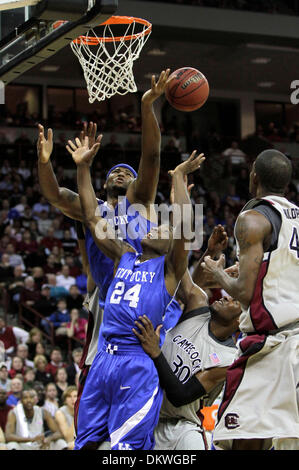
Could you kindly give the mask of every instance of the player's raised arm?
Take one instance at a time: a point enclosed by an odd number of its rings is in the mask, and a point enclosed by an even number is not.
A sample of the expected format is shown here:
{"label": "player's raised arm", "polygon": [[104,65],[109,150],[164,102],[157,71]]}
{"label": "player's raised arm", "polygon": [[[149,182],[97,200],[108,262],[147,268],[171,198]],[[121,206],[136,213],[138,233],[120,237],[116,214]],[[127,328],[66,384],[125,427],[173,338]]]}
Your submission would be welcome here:
{"label": "player's raised arm", "polygon": [[152,78],[151,88],[143,94],[141,105],[142,129],[142,146],[141,157],[138,170],[138,175],[135,181],[129,187],[127,193],[127,197],[131,203],[140,203],[147,206],[155,201],[160,169],[161,134],[159,124],[156,118],[153,105],[156,100],[164,93],[169,75],[170,71],[169,69],[162,71],[157,82],[154,75]]}
{"label": "player's raised arm", "polygon": [[240,302],[244,310],[249,307],[254,291],[260,268],[263,258],[264,251],[263,247],[264,241],[271,233],[272,229],[270,222],[261,214],[253,210],[248,210],[239,215],[236,225],[236,237],[239,247],[239,276],[236,278],[231,277],[224,269],[224,262],[223,258],[217,261],[212,260],[210,257],[206,257],[202,266],[205,271],[214,278],[215,282],[221,286],[229,295]]}
{"label": "player's raised arm", "polygon": [[[199,169],[205,158],[203,154],[197,155],[194,150],[189,158],[184,162],[177,166],[171,173],[173,180],[175,212],[173,223],[174,227],[173,232],[173,240],[170,251],[168,252],[166,260],[166,267],[167,273],[165,281],[169,293],[176,290],[178,284],[182,278],[188,266],[188,254],[189,250],[186,248],[186,244],[191,241],[186,238],[193,226],[193,220],[194,214],[187,187],[185,183],[185,176]],[[175,220],[177,218],[180,220]]]}
{"label": "player's raised arm", "polygon": [[119,260],[124,251],[124,244],[116,238],[115,230],[106,220],[101,217],[98,211],[98,205],[91,179],[90,170],[93,160],[100,146],[100,141],[96,142],[90,150],[88,144],[88,136],[82,141],[77,137],[74,142],[68,140],[67,148],[77,166],[77,180],[79,195],[81,206],[83,223],[91,232],[96,245],[101,249],[104,254],[115,262]]}
{"label": "player's raised arm", "polygon": [[[45,136],[44,127],[39,123],[38,128],[37,150],[38,158],[38,172],[39,182],[42,193],[51,205],[58,208],[67,216],[76,220],[82,221],[82,214],[80,202],[78,194],[65,187],[59,187],[56,177],[54,173],[50,158],[53,150],[53,134],[52,129],[48,129],[47,138]],[[80,136],[81,140],[87,135],[89,142],[90,149],[96,141],[96,133],[97,129],[95,123],[89,123],[89,125],[85,124]],[[99,142],[100,135],[97,140]]]}

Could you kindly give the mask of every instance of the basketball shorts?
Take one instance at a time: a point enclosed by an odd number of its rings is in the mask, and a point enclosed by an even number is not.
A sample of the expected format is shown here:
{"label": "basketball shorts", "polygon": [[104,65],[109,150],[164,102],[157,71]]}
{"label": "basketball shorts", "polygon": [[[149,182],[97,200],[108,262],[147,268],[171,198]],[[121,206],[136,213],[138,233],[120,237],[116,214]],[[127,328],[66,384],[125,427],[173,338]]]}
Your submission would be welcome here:
{"label": "basketball shorts", "polygon": [[246,336],[239,344],[238,357],[227,371],[226,383],[221,403],[219,407],[217,421],[213,435],[213,443],[216,449],[230,450],[234,439],[263,439],[265,444],[264,450],[270,449],[273,444],[276,449],[284,448],[284,441],[292,442],[292,446],[299,445],[299,418],[298,391],[296,387],[299,382],[299,328],[291,330],[285,330],[273,335],[261,335],[255,334]]}
{"label": "basketball shorts", "polygon": [[151,358],[142,349],[140,345],[128,346],[104,343],[104,348],[95,357],[88,373],[80,401],[77,423],[77,436],[75,442],[75,450],[91,448],[93,444],[99,444],[105,441],[111,441],[111,450],[152,450],[154,446],[154,429],[157,424],[163,397],[163,393],[160,387],[157,371]]}
{"label": "basketball shorts", "polygon": [[164,418],[159,420],[159,422],[155,430],[155,446],[154,450],[208,450],[208,446],[203,429],[196,423],[182,419],[170,418],[168,419]]}

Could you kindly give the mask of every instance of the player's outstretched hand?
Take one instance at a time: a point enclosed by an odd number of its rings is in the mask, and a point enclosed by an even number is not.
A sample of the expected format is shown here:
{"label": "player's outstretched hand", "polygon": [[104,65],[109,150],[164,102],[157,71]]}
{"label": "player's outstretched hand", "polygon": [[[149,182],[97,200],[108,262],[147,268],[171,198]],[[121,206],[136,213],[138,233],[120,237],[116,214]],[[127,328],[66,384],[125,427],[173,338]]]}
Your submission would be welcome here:
{"label": "player's outstretched hand", "polygon": [[217,275],[219,272],[224,270],[225,264],[225,256],[223,253],[218,260],[214,260],[209,256],[204,257],[204,262],[200,263],[203,269],[203,273],[207,275],[208,276],[216,282],[218,281]]}
{"label": "player's outstretched hand", "polygon": [[198,155],[196,150],[194,150],[191,154],[188,159],[177,166],[174,170],[170,170],[168,173],[172,176],[176,173],[180,172],[184,175],[195,172],[197,170],[198,170],[205,159],[204,154],[202,153]]}
{"label": "player's outstretched hand", "polygon": [[210,252],[215,253],[215,255],[223,251],[227,248],[228,242],[228,237],[226,232],[223,226],[219,224],[218,225],[214,227],[208,241],[208,248]]}
{"label": "player's outstretched hand", "polygon": [[156,79],[155,75],[152,75],[151,84],[151,89],[145,92],[142,98],[142,102],[151,104],[152,103],[157,99],[165,92],[166,86],[167,85],[170,73],[170,69],[166,69],[161,72],[158,80],[156,83]]}
{"label": "player's outstretched hand", "polygon": [[161,351],[159,347],[160,331],[163,325],[159,325],[155,331],[152,323],[149,318],[145,315],[139,317],[139,321],[135,321],[136,325],[140,331],[139,333],[134,327],[132,330],[138,339],[139,339],[144,350],[153,360],[160,355]]}
{"label": "player's outstretched hand", "polygon": [[53,132],[49,127],[47,135],[47,139],[45,138],[44,131],[44,127],[40,124],[38,124],[38,130],[37,151],[38,157],[40,162],[42,163],[46,163],[49,161],[51,154],[53,150]]}
{"label": "player's outstretched hand", "polygon": [[71,155],[73,159],[77,166],[80,165],[86,165],[91,166],[94,158],[100,146],[101,140],[97,140],[95,144],[89,149],[89,139],[86,135],[82,143],[78,136],[73,143],[70,139],[66,148]]}
{"label": "player's outstretched hand", "polygon": [[96,138],[97,130],[97,124],[91,121],[87,125],[87,122],[84,122],[82,131],[80,133],[80,139],[82,146],[84,143],[85,137],[88,137],[88,143],[89,149],[91,149],[95,143],[100,143],[102,139],[102,135],[97,136]]}

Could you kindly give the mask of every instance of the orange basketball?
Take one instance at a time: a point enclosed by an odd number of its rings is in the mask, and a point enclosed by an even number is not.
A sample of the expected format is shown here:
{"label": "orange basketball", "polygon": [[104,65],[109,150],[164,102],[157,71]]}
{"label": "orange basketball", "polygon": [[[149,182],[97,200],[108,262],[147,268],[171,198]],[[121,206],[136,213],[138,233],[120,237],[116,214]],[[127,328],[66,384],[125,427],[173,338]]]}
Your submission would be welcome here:
{"label": "orange basketball", "polygon": [[199,109],[206,101],[209,95],[209,84],[205,76],[197,69],[189,67],[183,67],[173,72],[170,76],[171,81],[168,82],[165,92],[166,98],[171,105],[171,106],[180,111],[190,112]]}

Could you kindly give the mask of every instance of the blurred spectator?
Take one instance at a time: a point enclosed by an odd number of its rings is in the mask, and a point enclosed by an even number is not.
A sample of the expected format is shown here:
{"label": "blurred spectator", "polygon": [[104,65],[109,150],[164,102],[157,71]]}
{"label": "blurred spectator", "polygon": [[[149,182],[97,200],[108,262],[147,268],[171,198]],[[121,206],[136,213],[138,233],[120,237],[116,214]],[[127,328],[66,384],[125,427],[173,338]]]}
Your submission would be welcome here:
{"label": "blurred spectator", "polygon": [[67,380],[70,386],[71,385],[76,385],[75,381],[78,373],[80,374],[80,370],[79,366],[83,351],[83,348],[80,348],[76,347],[72,352],[72,362],[68,365],[66,369],[67,375]]}
{"label": "blurred spectator", "polygon": [[23,381],[19,378],[13,378],[11,381],[10,388],[10,392],[9,390],[8,395],[7,402],[6,400],[7,405],[16,406],[20,399],[23,388]]}
{"label": "blurred spectator", "polygon": [[6,286],[7,282],[7,280],[13,277],[13,267],[10,265],[9,260],[9,256],[7,253],[3,253],[1,257],[0,266],[0,287]]}
{"label": "blurred spectator", "polygon": [[43,195],[42,197],[41,195],[38,202],[34,204],[32,209],[33,211],[33,215],[37,216],[39,217],[42,212],[49,212],[50,208],[49,204]]}
{"label": "blurred spectator", "polygon": [[34,240],[30,230],[25,230],[22,235],[22,239],[17,245],[17,252],[23,256],[25,256],[31,253],[36,252],[38,247],[38,243]]}
{"label": "blurred spectator", "polygon": [[24,391],[25,389],[27,390],[33,387],[35,380],[35,372],[34,368],[30,367],[27,367],[24,376]]}
{"label": "blurred spectator", "polygon": [[51,373],[50,372],[46,370],[46,368],[48,364],[47,360],[45,356],[41,354],[37,354],[34,358],[35,378],[35,380],[40,382],[44,384],[45,386],[49,383],[53,381],[53,377]]}
{"label": "blurred spectator", "polygon": [[66,298],[67,305],[67,309],[70,311],[74,308],[79,310],[80,312],[82,309],[84,297],[80,292],[77,285],[72,285],[69,290],[69,294]]}
{"label": "blurred spectator", "polygon": [[47,235],[43,238],[42,239],[40,243],[46,250],[47,254],[48,254],[52,251],[54,246],[58,246],[60,248],[62,247],[62,243],[59,239],[54,237],[54,230],[52,226],[51,227],[47,229]]}
{"label": "blurred spectator", "polygon": [[76,279],[72,276],[70,274],[70,269],[68,265],[63,265],[61,270],[61,274],[59,274],[56,276],[57,286],[60,287],[64,287],[68,292],[72,285],[76,284]]}
{"label": "blurred spectator", "polygon": [[11,379],[15,378],[17,374],[21,374],[24,378],[25,370],[26,370],[25,365],[25,361],[21,358],[18,356],[14,356],[11,361],[11,364],[9,372],[9,378]]}
{"label": "blurred spectator", "polygon": [[[10,389],[10,386],[11,380],[8,375],[8,367],[6,363],[5,362],[1,362],[3,363],[0,363],[0,390],[5,390],[7,393]],[[0,425],[1,427],[1,423]]]}
{"label": "blurred spectator", "polygon": [[22,344],[22,343],[17,345],[16,355],[24,361],[24,364],[25,368],[33,368],[34,366],[33,361],[30,360],[28,356],[29,356],[29,349],[27,344]]}
{"label": "blurred spectator", "polygon": [[69,292],[65,287],[57,285],[57,276],[53,274],[49,274],[47,275],[49,286],[50,284],[50,293],[51,297],[53,297],[58,301],[62,298],[66,298],[69,294]]}
{"label": "blurred spectator", "polygon": [[[34,404],[36,397],[36,392],[32,390],[23,390],[21,397],[20,402],[14,409],[9,412],[7,421],[6,432],[7,449],[12,450],[61,450],[66,448],[66,442],[61,438],[61,434],[55,421],[52,417],[49,412]],[[45,428],[50,430],[45,438]]]}
{"label": "blurred spectator", "polygon": [[36,394],[36,397],[35,404],[41,407],[44,405],[45,397],[45,386],[42,382],[35,380],[33,383],[32,389],[35,390]]}
{"label": "blurred spectator", "polygon": [[27,343],[29,351],[28,356],[30,360],[33,360],[36,354],[36,345],[42,341],[42,333],[40,329],[35,327],[29,331],[29,333]]}
{"label": "blurred spectator", "polygon": [[64,250],[65,253],[69,253],[73,254],[76,253],[77,249],[77,240],[71,237],[71,233],[69,229],[68,229],[64,231],[64,235],[62,239],[61,240],[62,246]]}
{"label": "blurred spectator", "polygon": [[55,383],[57,390],[57,398],[60,406],[64,405],[63,404],[62,396],[64,392],[65,392],[69,385],[67,380],[68,380],[67,372],[65,367],[59,367],[56,372],[54,379],[55,379]]}
{"label": "blurred spectator", "polygon": [[47,278],[44,273],[43,268],[40,266],[34,266],[32,269],[32,276],[34,280],[36,288],[40,291],[43,284],[47,283]]}
{"label": "blurred spectator", "polygon": [[77,399],[77,386],[69,386],[65,391],[62,396],[63,404],[56,412],[55,417],[61,432],[68,445],[68,449],[71,450],[74,448],[74,437],[75,433],[74,426],[74,406]]}
{"label": "blurred spectator", "polygon": [[1,315],[0,316],[0,342],[1,340],[4,344],[5,350],[6,355],[12,355],[15,353],[17,346],[17,340],[15,334],[13,330],[13,327],[7,325],[3,314]]}
{"label": "blurred spectator", "polygon": [[22,306],[22,314],[24,318],[34,324],[35,319],[35,315],[30,309],[40,297],[40,292],[37,290],[33,276],[27,276],[24,281],[24,286],[21,290],[20,295],[20,303]]}
{"label": "blurred spectator", "polygon": [[59,407],[59,404],[57,398],[57,390],[56,386],[54,382],[49,382],[45,387],[45,401],[43,407],[45,409],[50,413],[53,418],[55,418],[55,414]]}
{"label": "blurred spectator", "polygon": [[47,262],[45,266],[43,266],[44,273],[47,274],[56,274],[61,268],[61,264],[55,262],[55,258],[53,254],[49,254],[47,258]]}
{"label": "blurred spectator", "polygon": [[79,310],[75,308],[71,310],[70,314],[71,320],[67,324],[67,336],[70,338],[79,340],[84,342],[86,338],[87,328],[87,319],[79,317]]}
{"label": "blurred spectator", "polygon": [[16,251],[15,246],[11,243],[10,242],[7,246],[6,251],[9,257],[9,262],[10,266],[14,267],[21,266],[25,271],[25,266],[22,258],[21,255],[17,254]]}
{"label": "blurred spectator", "polygon": [[58,368],[65,367],[66,369],[67,365],[63,360],[62,355],[60,347],[56,346],[54,347],[53,347],[50,353],[50,363],[47,365],[46,370],[52,374],[53,380],[54,378]]}
{"label": "blurred spectator", "polygon": [[24,180],[26,180],[31,176],[31,172],[27,165],[25,160],[21,159],[19,165],[17,172],[21,175]]}
{"label": "blurred spectator", "polygon": [[39,213],[39,214],[37,222],[38,230],[42,237],[47,237],[48,230],[51,230],[52,226],[52,222],[50,218],[48,216],[48,212],[45,210],[44,210]]}
{"label": "blurred spectator", "polygon": [[62,298],[57,303],[57,310],[50,315],[47,319],[42,319],[41,324],[44,329],[49,336],[51,333],[51,328],[48,321],[54,326],[55,334],[62,334],[62,335],[66,334],[66,330],[67,324],[70,320],[70,316],[69,312],[67,308],[66,300]]}
{"label": "blurred spectator", "polygon": [[222,155],[227,159],[229,164],[229,168],[231,168],[231,172],[234,176],[235,175],[237,174],[238,168],[241,164],[242,165],[246,164],[246,156],[244,152],[239,148],[239,145],[237,141],[232,141],[231,146],[223,151]]}
{"label": "blurred spectator", "polygon": [[8,415],[9,411],[13,408],[12,406],[7,404],[7,401],[8,395],[6,390],[0,387],[0,428],[3,430],[5,430]]}
{"label": "blurred spectator", "polygon": [[69,274],[70,276],[75,278],[75,279],[80,275],[82,271],[80,266],[74,262],[76,260],[78,264],[78,262],[74,255],[66,255],[64,259],[65,263],[65,265],[69,267]]}
{"label": "blurred spectator", "polygon": [[34,303],[33,308],[39,312],[39,313],[45,317],[47,317],[51,315],[57,308],[57,302],[55,298],[56,297],[51,297],[50,290],[50,285],[48,284],[43,284],[41,288],[41,292],[40,296],[36,302]]}

